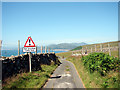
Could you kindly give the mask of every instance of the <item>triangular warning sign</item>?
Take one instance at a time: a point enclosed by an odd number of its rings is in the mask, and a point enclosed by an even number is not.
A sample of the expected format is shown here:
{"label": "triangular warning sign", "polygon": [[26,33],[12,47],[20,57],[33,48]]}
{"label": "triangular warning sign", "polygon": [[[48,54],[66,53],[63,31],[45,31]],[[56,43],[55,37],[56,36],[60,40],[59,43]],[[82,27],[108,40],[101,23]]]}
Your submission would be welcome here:
{"label": "triangular warning sign", "polygon": [[28,37],[28,38],[24,46],[25,47],[35,47],[35,45],[31,37]]}

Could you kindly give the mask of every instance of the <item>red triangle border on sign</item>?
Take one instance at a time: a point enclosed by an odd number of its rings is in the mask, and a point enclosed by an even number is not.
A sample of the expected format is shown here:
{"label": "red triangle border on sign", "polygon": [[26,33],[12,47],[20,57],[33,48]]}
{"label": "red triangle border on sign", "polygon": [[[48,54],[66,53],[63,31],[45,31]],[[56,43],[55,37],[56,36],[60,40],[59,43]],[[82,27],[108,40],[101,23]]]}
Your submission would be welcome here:
{"label": "red triangle border on sign", "polygon": [[[35,43],[33,41],[31,37],[28,37],[28,38],[24,46],[25,47],[35,47]],[[26,46],[27,43],[30,38],[31,40],[34,45],[32,46]]]}

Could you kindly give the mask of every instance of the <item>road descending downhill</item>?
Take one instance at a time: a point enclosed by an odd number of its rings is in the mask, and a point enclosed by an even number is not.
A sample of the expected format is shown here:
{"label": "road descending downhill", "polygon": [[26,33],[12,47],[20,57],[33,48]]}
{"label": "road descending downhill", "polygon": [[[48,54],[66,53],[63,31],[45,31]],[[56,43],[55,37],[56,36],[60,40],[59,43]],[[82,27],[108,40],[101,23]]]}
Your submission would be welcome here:
{"label": "road descending downhill", "polygon": [[45,88],[85,88],[83,85],[81,80],[73,64],[70,62],[64,59],[61,59],[62,64],[59,66],[58,67],[53,73],[48,81],[44,87]]}

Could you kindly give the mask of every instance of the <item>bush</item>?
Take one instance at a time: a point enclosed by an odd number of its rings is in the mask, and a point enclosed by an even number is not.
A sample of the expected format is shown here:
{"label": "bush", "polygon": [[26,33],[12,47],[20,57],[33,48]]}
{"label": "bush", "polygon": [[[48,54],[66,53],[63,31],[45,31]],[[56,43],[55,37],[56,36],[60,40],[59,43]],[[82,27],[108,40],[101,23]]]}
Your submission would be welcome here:
{"label": "bush", "polygon": [[93,71],[97,71],[103,76],[105,76],[107,72],[109,72],[111,70],[118,70],[119,59],[112,56],[106,55],[108,54],[100,53],[92,53],[87,56],[83,56],[81,60],[83,61],[84,65],[90,72],[91,73],[95,72]]}

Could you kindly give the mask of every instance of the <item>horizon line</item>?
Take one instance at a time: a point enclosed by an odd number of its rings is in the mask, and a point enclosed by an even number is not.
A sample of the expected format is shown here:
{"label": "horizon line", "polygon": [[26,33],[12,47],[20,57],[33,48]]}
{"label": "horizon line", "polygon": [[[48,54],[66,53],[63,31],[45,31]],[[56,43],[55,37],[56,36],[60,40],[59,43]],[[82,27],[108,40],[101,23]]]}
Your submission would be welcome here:
{"label": "horizon line", "polygon": [[[112,42],[119,42],[119,40],[115,40],[113,41],[109,41],[96,43],[90,43],[82,42],[78,42],[78,43],[86,43],[86,45],[99,44],[107,43]],[[41,46],[35,45],[38,47],[44,46],[42,47],[48,46],[53,44],[48,44],[50,45],[39,45]],[[57,43],[59,44],[55,44],[55,45],[62,44],[64,43]],[[16,47],[13,46],[12,48],[15,47],[13,48],[17,48],[17,47],[15,44]],[[71,42],[72,43],[77,43],[77,42]],[[21,45],[20,48],[23,48]],[[4,47],[5,48],[3,45],[2,48]],[[69,44],[68,42],[67,44]],[[82,46],[84,46],[83,44]],[[8,45],[7,47],[9,47]],[[10,45],[10,47],[11,47],[11,46]]]}

